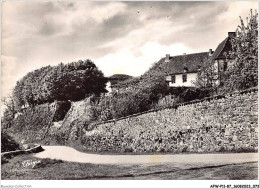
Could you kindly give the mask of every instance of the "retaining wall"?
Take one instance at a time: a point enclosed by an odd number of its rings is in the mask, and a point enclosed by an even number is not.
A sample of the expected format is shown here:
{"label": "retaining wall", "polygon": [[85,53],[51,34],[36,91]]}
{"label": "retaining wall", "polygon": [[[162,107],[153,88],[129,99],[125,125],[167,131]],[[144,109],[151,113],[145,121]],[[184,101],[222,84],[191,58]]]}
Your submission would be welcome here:
{"label": "retaining wall", "polygon": [[51,144],[69,145],[70,143],[75,144],[82,133],[81,134],[82,129],[86,123],[90,122],[91,118],[91,113],[89,99],[79,101],[70,103],[72,104],[69,110],[63,120],[58,122],[54,122],[52,126],[50,127],[49,132],[48,138]]}
{"label": "retaining wall", "polygon": [[198,101],[190,102],[186,104],[182,104],[175,108],[152,111],[144,114],[131,116],[117,120],[111,120],[105,123],[98,124],[96,128],[90,132],[86,132],[86,136],[81,140],[87,150],[93,151],[128,152],[189,152],[213,152],[222,151],[243,152],[258,151],[258,146],[257,99],[258,93],[257,89],[253,89],[225,96],[218,96]]}

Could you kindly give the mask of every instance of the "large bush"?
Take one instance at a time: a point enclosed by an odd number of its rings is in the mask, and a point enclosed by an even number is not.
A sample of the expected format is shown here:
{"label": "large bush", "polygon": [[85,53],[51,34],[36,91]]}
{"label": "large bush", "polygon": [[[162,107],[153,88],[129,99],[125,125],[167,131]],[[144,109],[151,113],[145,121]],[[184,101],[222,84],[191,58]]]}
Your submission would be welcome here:
{"label": "large bush", "polygon": [[[166,107],[171,107],[173,106],[172,101],[173,103],[173,99],[175,99],[175,104],[192,101],[193,100],[203,99],[204,98],[213,95],[214,89],[209,87],[210,88],[203,88],[185,87],[177,87],[175,88],[171,88],[170,91],[169,91],[171,95],[169,95],[164,98],[166,100],[168,97],[168,100],[163,103],[165,103],[169,102],[171,104],[165,104]],[[170,97],[172,100],[169,99]]]}
{"label": "large bush", "polygon": [[106,120],[114,118],[118,118],[145,111],[155,107],[159,99],[166,95],[169,91],[168,86],[163,77],[159,77],[151,80],[146,79],[140,80],[136,85],[130,85],[126,88],[120,90],[114,93],[110,96],[104,96],[100,98],[93,98],[92,103],[93,112],[97,120]]}
{"label": "large bush", "polygon": [[18,150],[20,149],[20,145],[10,136],[5,132],[2,129],[1,134],[1,152],[5,152]]}
{"label": "large bush", "polygon": [[188,102],[193,100],[202,99],[206,97],[207,97],[211,96],[212,92],[210,88],[209,89],[199,88],[190,88],[186,89],[181,93],[178,95],[179,99],[183,102]]}
{"label": "large bush", "polygon": [[14,89],[13,93],[16,104],[20,107],[27,104],[28,105],[40,104],[48,102],[52,102],[55,100],[63,101],[68,100],[72,100],[74,101],[83,99],[87,96],[93,94],[99,94],[105,91],[106,80],[103,74],[91,60],[80,61],[67,64],[60,63],[58,66],[52,67],[50,66],[44,67],[29,73],[25,76],[19,81],[17,83]]}
{"label": "large bush", "polygon": [[159,99],[157,103],[155,108],[158,109],[171,108],[176,106],[178,101],[179,101],[178,98],[177,99],[175,95],[168,95],[164,97]]}

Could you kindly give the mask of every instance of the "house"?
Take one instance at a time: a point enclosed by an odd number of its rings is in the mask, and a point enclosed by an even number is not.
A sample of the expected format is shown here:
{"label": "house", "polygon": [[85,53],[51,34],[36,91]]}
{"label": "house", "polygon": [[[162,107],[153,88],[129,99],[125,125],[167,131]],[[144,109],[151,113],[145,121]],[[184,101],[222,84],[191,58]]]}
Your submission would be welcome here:
{"label": "house", "polygon": [[168,53],[162,61],[166,70],[167,70],[166,76],[166,80],[169,84],[170,87],[195,87],[194,83],[197,77],[200,70],[200,66],[202,65],[202,62],[208,60],[206,59],[210,59],[215,63],[213,64],[218,73],[217,76],[217,84],[220,84],[222,80],[222,73],[226,70],[228,66],[232,65],[232,60],[227,58],[226,58],[225,54],[232,50],[231,42],[231,38],[235,36],[235,32],[228,32],[228,37],[220,43],[214,52],[210,48],[208,52],[204,52],[191,54],[185,54],[177,56],[173,56],[171,57]]}
{"label": "house", "polygon": [[212,56],[212,60],[214,61],[214,65],[216,66],[218,73],[218,79],[219,83],[217,84],[222,84],[220,83],[223,82],[222,76],[223,78],[223,73],[228,67],[232,66],[233,62],[233,60],[228,57],[230,56],[225,56],[231,51],[232,51],[231,39],[236,36],[236,32],[228,32],[228,36],[219,44]]}
{"label": "house", "polygon": [[166,55],[165,61],[166,65],[165,66],[168,71],[166,78],[166,81],[169,82],[169,86],[172,87],[182,87],[180,86],[187,87],[194,87],[194,85],[193,81],[195,81],[197,76],[198,70],[203,61],[204,61],[212,54],[212,50],[208,51],[210,52],[206,52],[191,54],[184,54],[179,56],[175,56],[171,57],[170,55]]}
{"label": "house", "polygon": [[115,74],[111,76],[106,78],[107,80],[106,89],[109,93],[116,90],[115,87],[118,84],[123,81],[133,78],[134,77],[124,74]]}

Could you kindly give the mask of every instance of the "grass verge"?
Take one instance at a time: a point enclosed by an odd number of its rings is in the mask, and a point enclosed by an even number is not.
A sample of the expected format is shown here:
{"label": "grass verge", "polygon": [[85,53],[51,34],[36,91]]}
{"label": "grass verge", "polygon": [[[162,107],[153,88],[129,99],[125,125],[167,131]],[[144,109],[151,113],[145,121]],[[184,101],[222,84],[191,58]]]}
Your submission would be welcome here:
{"label": "grass verge", "polygon": [[1,175],[3,180],[95,180],[100,179],[104,180],[108,179],[117,180],[121,179],[125,180],[128,179],[135,180],[133,179],[150,180],[154,179],[181,180],[227,180],[252,180],[258,178],[258,166],[257,162],[251,163],[236,164],[220,166],[204,167],[193,169],[183,169],[177,168],[170,164],[146,165],[112,165],[98,164],[81,163],[67,162],[59,160],[47,159],[40,159],[29,154],[15,157],[2,165]]}

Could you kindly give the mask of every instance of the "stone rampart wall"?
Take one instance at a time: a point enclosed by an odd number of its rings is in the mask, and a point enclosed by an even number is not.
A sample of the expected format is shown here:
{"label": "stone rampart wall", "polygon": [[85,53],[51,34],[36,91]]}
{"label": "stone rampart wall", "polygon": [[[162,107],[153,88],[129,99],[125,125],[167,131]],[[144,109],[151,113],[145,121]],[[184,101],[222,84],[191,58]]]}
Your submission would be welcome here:
{"label": "stone rampart wall", "polygon": [[100,124],[92,131],[86,132],[86,136],[82,138],[85,149],[92,151],[106,152],[104,151],[115,152],[178,152],[219,152],[223,151],[238,152],[249,152],[258,150],[258,125],[257,121],[258,109],[257,102],[258,90],[250,90],[242,93],[238,93],[219,98],[206,99],[202,101],[181,105],[176,108],[155,111],[122,119]]}

